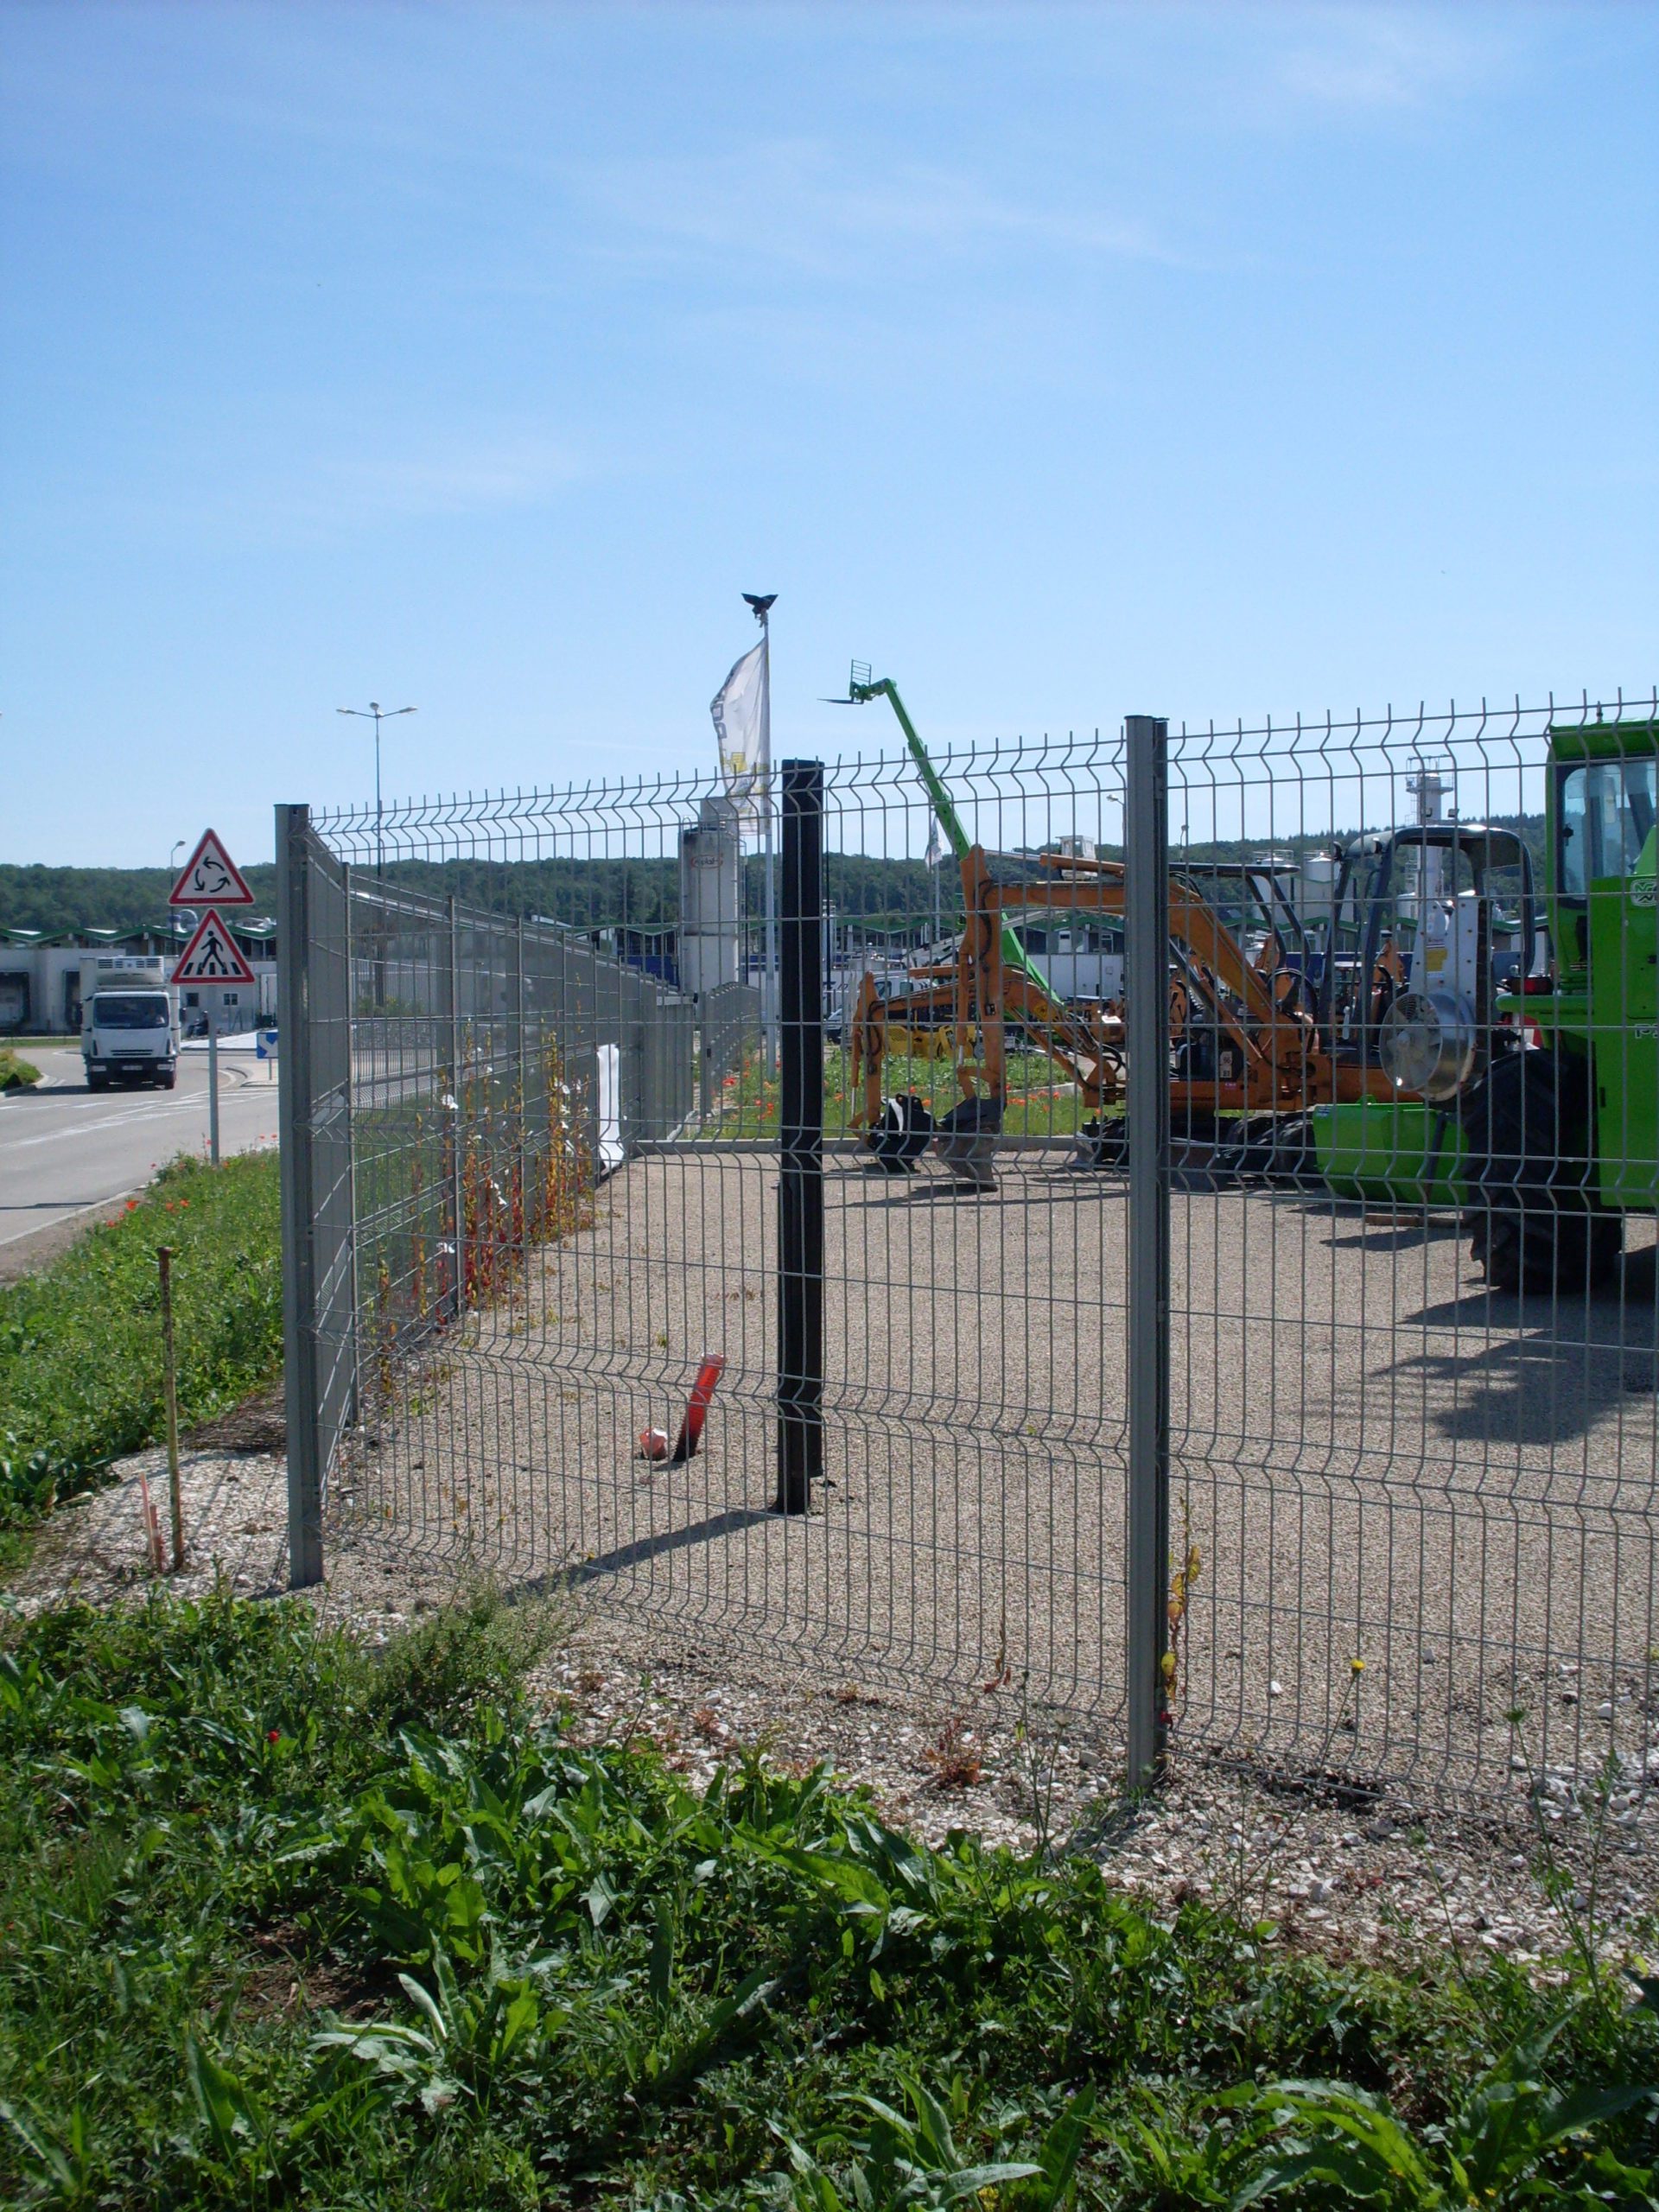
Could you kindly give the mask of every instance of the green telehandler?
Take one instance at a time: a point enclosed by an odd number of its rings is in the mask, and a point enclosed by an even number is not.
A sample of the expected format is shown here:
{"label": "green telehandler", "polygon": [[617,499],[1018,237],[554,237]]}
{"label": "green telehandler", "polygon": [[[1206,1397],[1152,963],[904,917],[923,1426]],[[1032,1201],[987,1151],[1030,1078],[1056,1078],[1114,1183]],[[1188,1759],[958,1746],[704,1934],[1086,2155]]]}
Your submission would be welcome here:
{"label": "green telehandler", "polygon": [[[1494,1290],[1582,1290],[1606,1282],[1618,1270],[1624,1215],[1659,1211],[1659,906],[1656,906],[1659,721],[1553,724],[1548,733],[1544,896],[1548,959],[1504,976],[1475,995],[1452,964],[1437,987],[1413,990],[1392,1009],[1384,1059],[1401,1096],[1316,1109],[1310,1117],[1323,1179],[1339,1195],[1460,1205],[1471,1232],[1471,1254]],[[1491,906],[1476,896],[1468,906],[1470,978],[1481,957]]]}

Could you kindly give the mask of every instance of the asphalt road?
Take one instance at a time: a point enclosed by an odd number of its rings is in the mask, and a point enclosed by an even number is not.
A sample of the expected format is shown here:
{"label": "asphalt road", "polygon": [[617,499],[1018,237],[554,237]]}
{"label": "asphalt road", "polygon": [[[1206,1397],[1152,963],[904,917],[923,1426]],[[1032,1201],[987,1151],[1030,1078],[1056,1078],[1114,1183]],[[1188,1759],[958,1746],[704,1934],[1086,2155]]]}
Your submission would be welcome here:
{"label": "asphalt road", "polygon": [[[16,1262],[60,1241],[79,1217],[108,1206],[144,1185],[158,1166],[181,1152],[204,1150],[208,1138],[209,1109],[206,1050],[186,1048],[174,1091],[142,1090],[87,1092],[78,1049],[30,1047],[28,1056],[47,1080],[38,1090],[0,1095],[0,1275],[16,1271]],[[247,1046],[220,1050],[220,1148],[228,1154],[276,1143],[278,1086]]]}

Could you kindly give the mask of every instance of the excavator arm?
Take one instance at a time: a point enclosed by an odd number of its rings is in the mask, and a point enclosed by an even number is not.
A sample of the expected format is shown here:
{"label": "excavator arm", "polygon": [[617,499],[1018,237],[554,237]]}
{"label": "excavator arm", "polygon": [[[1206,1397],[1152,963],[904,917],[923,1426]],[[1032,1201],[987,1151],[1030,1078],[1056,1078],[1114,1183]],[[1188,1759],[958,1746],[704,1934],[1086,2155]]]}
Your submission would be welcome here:
{"label": "excavator arm", "polygon": [[[856,1123],[873,1129],[882,1112],[884,1067],[891,1030],[953,1027],[958,1086],[964,1096],[1006,1096],[1007,1033],[1010,1023],[1072,1080],[1095,1110],[1116,1101],[1122,1069],[1121,1028],[1102,1013],[1084,1014],[1059,1000],[1020,942],[1010,917],[1035,910],[1120,917],[1125,909],[1122,863],[1051,853],[1039,856],[1047,880],[999,887],[991,880],[984,849],[971,842],[891,679],[870,680],[855,671],[848,697],[855,704],[886,696],[895,714],[924,788],[962,868],[965,925],[950,972],[937,968],[915,972],[911,990],[883,1001],[872,976],[864,977],[849,1035],[852,1082],[862,1090]],[[1199,1026],[1234,1046],[1241,1073],[1238,1080],[1179,1083],[1173,1091],[1190,1106],[1280,1111],[1374,1084],[1344,1084],[1308,1015],[1281,1001],[1270,973],[1255,964],[1199,887],[1173,872],[1167,893],[1169,941],[1187,989],[1204,1007]]]}

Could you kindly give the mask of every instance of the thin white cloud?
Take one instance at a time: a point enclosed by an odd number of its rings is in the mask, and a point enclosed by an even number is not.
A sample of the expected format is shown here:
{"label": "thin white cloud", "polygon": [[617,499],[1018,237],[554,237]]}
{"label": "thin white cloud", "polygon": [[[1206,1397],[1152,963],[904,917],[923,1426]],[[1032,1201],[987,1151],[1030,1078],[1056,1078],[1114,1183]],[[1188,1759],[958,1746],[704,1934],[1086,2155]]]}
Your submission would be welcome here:
{"label": "thin white cloud", "polygon": [[1475,6],[1460,14],[1414,8],[1344,5],[1309,10],[1279,52],[1274,76],[1280,89],[1299,103],[1334,109],[1401,110],[1421,107],[1440,98],[1480,90],[1504,73],[1513,54],[1516,16],[1500,17]]}
{"label": "thin white cloud", "polygon": [[1149,224],[1090,205],[1055,206],[1001,195],[957,172],[936,165],[899,162],[877,180],[851,173],[845,155],[820,140],[791,139],[760,143],[735,153],[702,159],[645,159],[591,168],[572,181],[595,212],[618,226],[616,248],[626,257],[721,257],[751,265],[785,265],[823,277],[864,272],[873,254],[963,258],[1010,246],[1095,257],[1169,260],[1175,257]]}
{"label": "thin white cloud", "polygon": [[49,509],[20,518],[21,526],[42,530],[95,528],[132,541],[209,544],[289,543],[315,545],[403,522],[533,509],[554,503],[569,486],[592,474],[593,461],[573,444],[533,429],[489,433],[440,427],[377,433],[370,426],[287,429],[273,420],[251,436],[245,422],[199,423],[188,442],[173,441],[130,455],[123,473],[75,468],[54,480]]}
{"label": "thin white cloud", "polygon": [[309,509],[330,508],[344,519],[354,514],[365,520],[456,514],[541,504],[584,473],[570,448],[542,436],[533,435],[499,441],[421,442],[402,452],[345,457],[315,466],[302,497]]}

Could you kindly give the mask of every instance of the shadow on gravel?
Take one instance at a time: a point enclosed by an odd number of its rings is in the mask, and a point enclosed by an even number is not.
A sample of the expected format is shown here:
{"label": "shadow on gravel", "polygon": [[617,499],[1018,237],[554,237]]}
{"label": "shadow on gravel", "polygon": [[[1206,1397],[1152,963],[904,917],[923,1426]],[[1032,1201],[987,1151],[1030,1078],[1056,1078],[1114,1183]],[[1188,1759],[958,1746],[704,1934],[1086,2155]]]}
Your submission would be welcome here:
{"label": "shadow on gravel", "polygon": [[1039,1191],[1028,1195],[1005,1184],[990,1188],[938,1180],[920,1181],[868,1202],[874,1207],[885,1210],[938,1203],[974,1203],[1001,1208],[1050,1207],[1065,1199],[1074,1203],[1125,1198],[1128,1186],[1121,1179],[1112,1184],[1074,1179],[1071,1170],[1044,1171]]}
{"label": "shadow on gravel", "polygon": [[673,1552],[739,1533],[776,1518],[771,1511],[749,1509],[730,1509],[685,1527],[630,1543],[579,1563],[557,1574],[541,1579],[543,1586],[574,1586],[614,1573]]}
{"label": "shadow on gravel", "polygon": [[1432,1414],[1435,1428],[1448,1440],[1556,1447],[1618,1413],[1652,1401],[1659,1378],[1653,1357],[1659,1342],[1652,1289],[1639,1295],[1629,1284],[1652,1281],[1651,1253],[1635,1254],[1625,1270],[1624,1287],[1590,1299],[1488,1294],[1484,1289],[1425,1308],[1410,1318],[1412,1327],[1468,1336],[1471,1349],[1414,1352],[1388,1371],[1420,1374],[1453,1386],[1452,1402]]}

